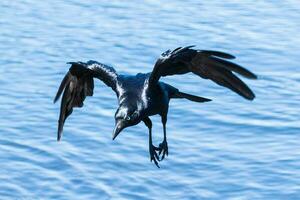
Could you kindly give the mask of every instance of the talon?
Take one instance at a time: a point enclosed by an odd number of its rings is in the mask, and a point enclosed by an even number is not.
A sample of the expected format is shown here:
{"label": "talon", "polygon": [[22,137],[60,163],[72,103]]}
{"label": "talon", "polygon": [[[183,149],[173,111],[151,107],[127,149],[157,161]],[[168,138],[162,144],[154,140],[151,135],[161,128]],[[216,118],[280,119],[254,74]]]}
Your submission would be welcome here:
{"label": "talon", "polygon": [[168,145],[166,140],[165,140],[161,143],[160,143],[159,147],[160,149],[159,154],[160,156],[162,152],[162,156],[160,160],[158,161],[162,161],[165,157],[166,154],[168,157]]}
{"label": "talon", "polygon": [[159,168],[161,167],[159,166],[157,161],[155,159],[154,161],[155,165]]}
{"label": "talon", "polygon": [[156,151],[154,151],[154,155],[157,160],[159,160],[159,156],[157,155]]}
{"label": "talon", "polygon": [[152,145],[155,151],[156,151],[160,150],[160,147],[155,147],[157,146]]}
{"label": "talon", "polygon": [[162,143],[160,143],[159,146],[159,154],[160,156],[163,150]]}
{"label": "talon", "polygon": [[152,144],[149,148],[150,155],[150,159],[151,163],[153,160],[155,164],[159,169],[161,167],[158,165],[159,157],[157,154],[156,149],[159,149],[153,145]]}

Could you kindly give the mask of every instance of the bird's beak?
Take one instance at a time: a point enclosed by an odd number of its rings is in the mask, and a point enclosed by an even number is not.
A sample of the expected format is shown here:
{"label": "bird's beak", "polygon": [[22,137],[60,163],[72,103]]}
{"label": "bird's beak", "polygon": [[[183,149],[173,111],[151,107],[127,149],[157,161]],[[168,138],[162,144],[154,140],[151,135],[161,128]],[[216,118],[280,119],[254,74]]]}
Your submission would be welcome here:
{"label": "bird's beak", "polygon": [[115,126],[112,137],[113,140],[117,137],[120,132],[125,128],[122,122],[123,121],[118,121]]}

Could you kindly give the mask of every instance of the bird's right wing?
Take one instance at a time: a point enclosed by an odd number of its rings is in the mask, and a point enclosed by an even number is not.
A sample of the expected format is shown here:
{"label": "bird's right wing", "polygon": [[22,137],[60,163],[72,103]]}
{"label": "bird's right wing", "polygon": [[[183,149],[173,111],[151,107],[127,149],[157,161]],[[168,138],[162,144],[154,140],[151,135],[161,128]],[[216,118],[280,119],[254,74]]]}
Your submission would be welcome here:
{"label": "bird's right wing", "polygon": [[87,63],[81,62],[71,62],[67,63],[72,65],[71,66],[61,83],[57,93],[54,99],[54,103],[58,100],[63,92],[62,100],[61,101],[60,114],[58,122],[58,129],[57,138],[58,142],[61,138],[64,123],[67,118],[72,112],[74,107],[82,107],[86,96],[93,96],[94,82],[93,78],[97,78],[104,82],[108,86],[112,88],[115,92],[116,86],[117,76],[118,76],[114,68],[110,67],[98,62],[94,61],[88,61]]}

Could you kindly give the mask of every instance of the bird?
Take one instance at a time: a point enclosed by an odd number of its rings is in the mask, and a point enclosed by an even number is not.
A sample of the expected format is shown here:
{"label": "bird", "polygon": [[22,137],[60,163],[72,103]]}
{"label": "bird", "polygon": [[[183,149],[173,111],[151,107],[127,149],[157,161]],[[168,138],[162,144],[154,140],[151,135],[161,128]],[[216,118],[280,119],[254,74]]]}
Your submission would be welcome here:
{"label": "bird", "polygon": [[[248,100],[252,100],[256,97],[253,92],[237,75],[250,79],[258,79],[255,74],[243,67],[231,61],[235,56],[225,52],[210,50],[204,50],[196,49],[194,44],[190,46],[179,47],[172,50],[168,50],[162,53],[154,65],[152,72],[144,73],[137,73],[136,75],[118,74],[114,68],[108,65],[92,60],[85,62],[68,62],[71,66],[61,82],[56,95],[54,99],[54,103],[58,100],[63,92],[61,101],[59,118],[58,122],[57,141],[61,140],[63,128],[65,121],[71,114],[74,108],[83,106],[83,102],[87,96],[93,96],[94,84],[94,79],[98,79],[115,92],[118,100],[118,107],[114,115],[115,125],[112,135],[113,140],[119,135],[121,131],[128,127],[136,125],[143,121],[149,132],[149,146],[150,162],[153,162],[159,168],[159,164],[168,154],[168,146],[166,128],[169,105],[170,99],[184,99],[195,102],[202,103],[211,101],[211,99],[190,94],[183,92],[167,83],[161,81],[161,77],[192,73],[204,79],[209,79],[219,85],[229,89]],[[154,115],[160,115],[163,128],[163,141],[156,147],[152,141],[152,122],[150,116]]]}

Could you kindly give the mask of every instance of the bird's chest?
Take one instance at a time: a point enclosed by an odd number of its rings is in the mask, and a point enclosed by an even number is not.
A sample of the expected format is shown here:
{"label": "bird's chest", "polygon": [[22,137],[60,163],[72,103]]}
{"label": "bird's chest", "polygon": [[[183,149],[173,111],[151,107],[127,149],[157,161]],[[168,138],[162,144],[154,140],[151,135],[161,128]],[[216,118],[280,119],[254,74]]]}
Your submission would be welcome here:
{"label": "bird's chest", "polygon": [[165,106],[168,102],[167,94],[165,93],[160,84],[155,87],[156,88],[151,88],[151,90],[148,88],[147,79],[145,79],[137,81],[137,79],[130,79],[126,78],[128,79],[122,81],[122,83],[117,86],[119,102],[119,104],[124,104],[132,106],[130,107],[135,107],[139,112],[142,115],[152,115],[159,114],[162,109],[164,109]]}
{"label": "bird's chest", "polygon": [[164,90],[163,91],[159,85],[155,88],[149,91],[150,90],[146,90],[144,93],[144,96],[141,97],[144,107],[144,109],[147,114],[147,115],[151,115],[160,114],[168,105],[168,97],[167,93]]}

